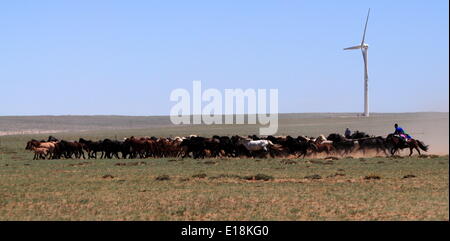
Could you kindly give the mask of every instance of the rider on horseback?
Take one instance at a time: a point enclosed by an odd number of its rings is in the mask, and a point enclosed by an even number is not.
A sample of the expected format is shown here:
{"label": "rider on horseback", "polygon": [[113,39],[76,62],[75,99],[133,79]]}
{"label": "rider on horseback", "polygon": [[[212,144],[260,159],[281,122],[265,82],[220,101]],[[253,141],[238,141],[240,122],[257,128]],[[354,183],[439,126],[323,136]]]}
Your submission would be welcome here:
{"label": "rider on horseback", "polygon": [[345,137],[349,139],[350,139],[352,134],[351,130],[348,128],[346,128],[345,133]]}
{"label": "rider on horseback", "polygon": [[398,135],[403,138],[406,142],[410,140],[411,139],[413,138],[402,129],[404,128],[399,127],[398,124],[395,124],[394,127],[395,127],[395,131],[394,134],[397,135]]}

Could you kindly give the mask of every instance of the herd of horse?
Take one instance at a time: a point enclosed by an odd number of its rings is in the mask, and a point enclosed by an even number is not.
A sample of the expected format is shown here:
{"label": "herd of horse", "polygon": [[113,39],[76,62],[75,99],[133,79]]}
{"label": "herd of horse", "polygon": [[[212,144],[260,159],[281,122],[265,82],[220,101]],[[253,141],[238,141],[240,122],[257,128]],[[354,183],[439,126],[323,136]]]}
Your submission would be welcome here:
{"label": "herd of horse", "polygon": [[415,149],[420,154],[420,150],[427,151],[428,147],[421,141],[413,139],[407,140],[398,135],[390,134],[386,137],[378,136],[370,136],[363,132],[356,131],[353,135],[346,137],[338,133],[334,133],[327,136],[321,135],[315,138],[304,136],[293,137],[289,136],[271,136],[261,137],[254,135],[245,137],[241,136],[214,136],[209,138],[193,135],[185,137],[164,138],[150,137],[131,137],[120,140],[107,139],[95,141],[80,138],[76,141],[59,140],[52,136],[45,140],[33,140],[28,141],[25,149],[34,152],[34,159],[89,158],[110,158],[142,158],[189,157],[193,158],[226,157],[268,157],[284,157],[293,155],[298,158],[321,153],[344,156],[352,153],[359,152],[365,154],[370,151],[387,155],[394,155],[403,149],[410,148],[410,157]]}

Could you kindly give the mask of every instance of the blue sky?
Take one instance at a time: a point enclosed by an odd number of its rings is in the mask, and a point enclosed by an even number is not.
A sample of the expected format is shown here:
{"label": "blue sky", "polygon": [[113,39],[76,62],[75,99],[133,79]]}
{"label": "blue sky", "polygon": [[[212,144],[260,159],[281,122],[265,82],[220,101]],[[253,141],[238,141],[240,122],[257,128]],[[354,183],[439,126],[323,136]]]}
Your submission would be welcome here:
{"label": "blue sky", "polygon": [[68,114],[167,115],[174,103],[169,100],[170,92],[176,88],[192,89],[192,80],[201,80],[204,88],[279,88],[279,111],[283,113],[302,112],[363,112],[363,61],[360,51],[342,51],[344,47],[356,45],[361,41],[365,18],[369,7],[371,11],[366,41],[369,45],[370,110],[376,112],[449,111],[449,17],[447,0],[421,1],[198,1],[86,1],[18,1],[0,2],[0,115],[63,115]]}

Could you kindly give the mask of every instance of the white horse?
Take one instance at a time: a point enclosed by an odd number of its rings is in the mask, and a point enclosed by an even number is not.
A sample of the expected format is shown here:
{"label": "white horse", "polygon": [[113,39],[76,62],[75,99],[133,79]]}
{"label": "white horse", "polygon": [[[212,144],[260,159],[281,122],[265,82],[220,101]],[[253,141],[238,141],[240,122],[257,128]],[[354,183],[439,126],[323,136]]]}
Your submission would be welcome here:
{"label": "white horse", "polygon": [[183,137],[175,136],[177,137],[172,138],[175,140],[173,141],[181,142],[185,139],[187,138]]}
{"label": "white horse", "polygon": [[333,142],[326,139],[326,137],[322,134],[320,135],[319,136],[319,137],[315,139],[315,143],[318,144],[333,144]]}
{"label": "white horse", "polygon": [[241,139],[240,141],[239,139],[239,144],[243,145],[247,150],[251,152],[254,151],[259,151],[263,150],[267,152],[268,151],[267,147],[269,146],[273,146],[274,145],[271,141],[267,140],[255,140],[245,139]]}

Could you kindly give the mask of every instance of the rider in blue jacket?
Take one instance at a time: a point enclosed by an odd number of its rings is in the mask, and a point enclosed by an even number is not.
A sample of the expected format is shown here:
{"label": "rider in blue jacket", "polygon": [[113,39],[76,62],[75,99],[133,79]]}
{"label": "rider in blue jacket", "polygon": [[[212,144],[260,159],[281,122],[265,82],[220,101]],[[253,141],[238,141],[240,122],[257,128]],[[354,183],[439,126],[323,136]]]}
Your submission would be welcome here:
{"label": "rider in blue jacket", "polygon": [[412,138],[412,137],[403,130],[403,128],[399,127],[398,124],[395,124],[394,127],[395,127],[395,131],[394,134],[406,137],[406,140],[408,140]]}

